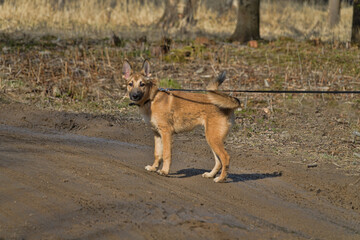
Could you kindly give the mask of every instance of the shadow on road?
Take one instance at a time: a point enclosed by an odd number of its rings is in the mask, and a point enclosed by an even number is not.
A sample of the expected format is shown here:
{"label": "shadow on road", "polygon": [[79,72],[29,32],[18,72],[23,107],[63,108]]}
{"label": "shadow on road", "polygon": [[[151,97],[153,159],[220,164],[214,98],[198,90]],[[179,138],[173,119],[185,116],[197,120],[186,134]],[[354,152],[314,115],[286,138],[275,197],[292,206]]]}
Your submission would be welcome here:
{"label": "shadow on road", "polygon": [[[232,173],[228,174],[227,181],[228,182],[241,182],[253,180],[257,180],[261,179],[278,177],[282,176],[282,172],[275,172],[271,173],[252,173],[236,174]],[[183,178],[194,177],[192,176],[200,175],[207,171],[209,171],[204,169],[188,168],[189,169],[184,169],[180,170],[175,173],[169,175],[170,177]]]}

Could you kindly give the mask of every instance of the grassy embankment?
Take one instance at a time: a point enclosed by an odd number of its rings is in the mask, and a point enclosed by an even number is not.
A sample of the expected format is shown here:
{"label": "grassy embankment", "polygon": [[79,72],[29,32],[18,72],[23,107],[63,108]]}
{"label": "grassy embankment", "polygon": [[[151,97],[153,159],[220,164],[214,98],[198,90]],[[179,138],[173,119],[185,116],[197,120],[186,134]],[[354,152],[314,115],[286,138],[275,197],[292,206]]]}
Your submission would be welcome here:
{"label": "grassy embankment", "polygon": [[[137,41],[136,33],[132,38],[125,38],[120,47],[113,47],[109,40],[112,30],[118,34],[123,30],[125,36],[134,30],[140,36],[156,32],[152,25],[161,15],[163,10],[161,6],[155,6],[145,1],[145,5],[141,7],[139,2],[133,1],[128,5],[119,3],[111,6],[111,0],[101,5],[96,1],[76,1],[60,10],[43,0],[29,1],[18,0],[11,3],[7,1],[0,7],[2,38],[1,45],[2,49],[0,87],[4,97],[51,107],[58,109],[69,108],[78,111],[89,109],[103,111],[110,111],[126,104],[121,78],[121,63],[124,57],[139,62],[144,58],[152,58],[156,74],[162,83],[168,80],[177,82],[184,87],[202,87],[213,73],[212,67],[219,69],[228,69],[230,80],[227,87],[238,88],[263,88],[265,79],[273,89],[358,89],[359,69],[359,51],[357,47],[348,48],[340,42],[346,42],[350,37],[351,6],[343,6],[341,23],[331,32],[327,26],[327,13],[324,7],[265,1],[261,5],[261,34],[264,38],[278,40],[267,42],[262,42],[257,49],[222,42],[234,29],[236,9],[232,9],[219,15],[201,5],[196,16],[198,23],[192,30],[206,32],[218,37],[215,43],[204,44],[200,41],[186,40],[176,42],[171,45],[172,51],[166,56],[159,54],[160,40],[155,38],[147,42]],[[310,41],[293,41],[301,38],[314,39]],[[318,39],[331,41],[324,45]]]}

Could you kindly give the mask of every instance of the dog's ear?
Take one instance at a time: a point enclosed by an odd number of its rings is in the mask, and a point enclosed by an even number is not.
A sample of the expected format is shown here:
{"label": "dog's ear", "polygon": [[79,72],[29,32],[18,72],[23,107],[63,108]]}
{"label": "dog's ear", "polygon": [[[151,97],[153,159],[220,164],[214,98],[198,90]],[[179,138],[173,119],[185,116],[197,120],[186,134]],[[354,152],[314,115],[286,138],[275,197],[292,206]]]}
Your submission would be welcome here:
{"label": "dog's ear", "polygon": [[148,60],[146,59],[143,64],[142,70],[141,72],[144,76],[149,77],[151,76],[150,69],[150,64]]}
{"label": "dog's ear", "polygon": [[122,77],[127,80],[129,79],[132,72],[131,66],[129,62],[126,59],[123,64],[122,72],[123,76]]}

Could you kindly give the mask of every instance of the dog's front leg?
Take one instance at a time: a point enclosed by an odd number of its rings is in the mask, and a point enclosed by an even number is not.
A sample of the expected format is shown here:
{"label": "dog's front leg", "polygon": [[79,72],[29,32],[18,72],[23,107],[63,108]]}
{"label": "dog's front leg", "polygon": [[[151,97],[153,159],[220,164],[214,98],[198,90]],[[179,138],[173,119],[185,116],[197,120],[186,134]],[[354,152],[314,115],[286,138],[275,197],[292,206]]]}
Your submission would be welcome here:
{"label": "dog's front leg", "polygon": [[161,137],[163,149],[163,165],[161,170],[158,170],[158,173],[165,176],[168,175],[171,163],[171,152],[172,138],[171,131],[167,132],[168,131],[161,133]]}
{"label": "dog's front leg", "polygon": [[157,171],[158,168],[162,159],[163,151],[163,147],[162,140],[159,134],[157,133],[155,133],[154,140],[155,143],[154,156],[155,159],[153,165],[147,165],[145,168],[146,170],[151,171]]}

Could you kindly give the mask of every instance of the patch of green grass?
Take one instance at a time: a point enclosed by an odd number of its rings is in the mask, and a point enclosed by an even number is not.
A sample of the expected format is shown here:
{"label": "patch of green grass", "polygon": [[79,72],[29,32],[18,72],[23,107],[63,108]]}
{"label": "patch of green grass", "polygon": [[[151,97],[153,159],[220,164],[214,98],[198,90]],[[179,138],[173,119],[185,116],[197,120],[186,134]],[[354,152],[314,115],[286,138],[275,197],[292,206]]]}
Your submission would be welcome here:
{"label": "patch of green grass", "polygon": [[171,88],[180,89],[182,88],[180,83],[177,81],[173,79],[162,79],[161,81],[160,79],[159,85],[160,87],[165,88]]}
{"label": "patch of green grass", "polygon": [[18,88],[25,86],[25,83],[21,80],[17,79],[15,80],[9,80],[5,81],[5,84],[8,86],[6,87],[15,88],[13,89]]}
{"label": "patch of green grass", "polygon": [[149,49],[143,49],[145,50],[138,49],[134,49],[134,50],[127,52],[126,53],[125,57],[129,58],[133,58],[142,57],[146,59],[151,57],[151,53]]}
{"label": "patch of green grass", "polygon": [[207,59],[210,57],[206,54],[208,51],[206,47],[204,47],[206,46],[193,44],[194,45],[188,45],[181,48],[172,49],[168,55],[164,56],[164,60],[165,62],[178,63],[183,63],[187,62],[192,59]]}
{"label": "patch of green grass", "polygon": [[164,56],[164,61],[170,63],[183,63],[187,62],[187,58],[186,57],[191,55],[191,52],[180,50],[182,49],[173,49],[175,50],[171,50],[171,51],[168,55]]}
{"label": "patch of green grass", "polygon": [[246,117],[252,116],[257,112],[254,109],[250,108],[246,108],[245,110],[245,108],[239,111],[237,109],[235,112],[236,115],[241,115],[239,116]]}
{"label": "patch of green grass", "polygon": [[328,154],[324,153],[322,157],[327,160],[334,160],[339,159],[337,158],[339,157]]}

